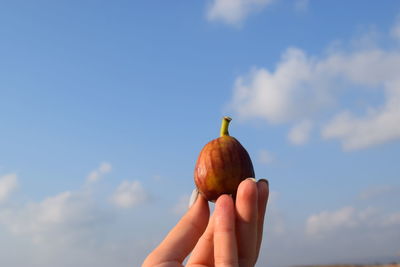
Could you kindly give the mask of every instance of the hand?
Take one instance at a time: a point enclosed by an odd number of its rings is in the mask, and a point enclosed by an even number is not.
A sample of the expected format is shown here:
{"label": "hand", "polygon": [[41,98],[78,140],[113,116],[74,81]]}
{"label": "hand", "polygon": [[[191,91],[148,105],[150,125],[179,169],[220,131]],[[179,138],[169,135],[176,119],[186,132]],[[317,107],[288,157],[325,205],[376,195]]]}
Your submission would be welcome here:
{"label": "hand", "polygon": [[185,258],[192,252],[186,266],[207,267],[215,266],[234,267],[247,267],[254,266],[257,260],[261,244],[264,218],[269,192],[269,188],[267,180],[261,180],[256,183],[254,179],[250,178],[240,182],[235,203],[229,195],[222,195],[217,199],[213,215],[209,218],[210,213],[207,200],[199,194],[193,205],[156,249],[150,253],[141,267],[172,267],[181,266]]}

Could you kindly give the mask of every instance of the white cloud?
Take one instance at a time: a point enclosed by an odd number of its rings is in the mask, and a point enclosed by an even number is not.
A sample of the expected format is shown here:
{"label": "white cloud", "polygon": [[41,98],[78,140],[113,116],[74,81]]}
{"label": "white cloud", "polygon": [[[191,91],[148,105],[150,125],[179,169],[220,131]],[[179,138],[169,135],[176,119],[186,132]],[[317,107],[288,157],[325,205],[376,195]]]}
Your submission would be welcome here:
{"label": "white cloud", "polygon": [[[392,141],[400,138],[400,124],[398,123],[400,120],[400,79],[390,92],[386,92],[386,102],[383,107],[369,108],[366,115],[359,117],[348,111],[341,112],[334,117],[322,130],[322,136],[327,139],[335,138],[340,139],[344,148],[349,150],[354,149],[359,149]],[[400,60],[398,67],[400,67]]]}
{"label": "white cloud", "polygon": [[[42,267],[51,266],[67,267],[74,266],[97,266],[101,267],[112,266],[139,266],[145,256],[154,246],[155,242],[159,242],[167,223],[163,222],[153,224],[154,228],[146,227],[146,222],[150,221],[151,213],[139,217],[131,211],[129,214],[123,213],[109,205],[105,205],[104,199],[96,195],[97,190],[86,190],[94,184],[85,183],[83,187],[77,190],[67,191],[56,194],[37,201],[8,203],[0,206],[0,231],[2,235],[0,246],[4,255],[0,259],[0,265],[20,267],[25,266],[38,266]],[[131,183],[125,182],[118,188],[121,195],[133,194],[133,198],[119,198],[121,206],[131,204],[139,199],[143,199],[140,183],[136,182]],[[7,175],[2,177],[1,181],[7,181],[6,185],[15,184],[17,175]],[[101,164],[98,169],[98,173],[105,173],[111,170],[111,165]]]}
{"label": "white cloud", "polygon": [[302,12],[306,11],[308,8],[309,4],[309,0],[299,0],[295,1],[295,10]]}
{"label": "white cloud", "polygon": [[305,53],[301,50],[296,48],[289,48],[283,55],[281,61],[277,66],[276,72],[271,72],[265,69],[254,69],[248,74],[237,78],[235,82],[233,99],[231,105],[240,117],[245,118],[249,118],[256,117],[265,119],[271,123],[283,123],[295,120],[307,118],[317,111],[321,109],[331,102],[331,98],[327,91],[322,89],[315,84],[319,81],[315,79],[317,71],[316,62],[312,59],[307,57]]}
{"label": "white cloud", "polygon": [[399,189],[399,188],[395,186],[383,185],[375,185],[375,186],[368,188],[363,191],[359,194],[358,198],[362,200],[368,200],[381,196],[385,196],[385,195],[393,193]]}
{"label": "white cloud", "polygon": [[354,206],[349,206],[333,211],[323,211],[317,214],[311,215],[306,222],[306,232],[309,236],[316,237],[325,237],[329,235],[331,236],[343,232],[345,232],[350,229],[363,229],[371,233],[374,231],[382,231],[389,227],[400,225],[400,212],[385,213],[384,210],[376,207],[369,206],[363,209],[352,207]]}
{"label": "white cloud", "polygon": [[393,213],[384,218],[383,219],[382,224],[386,226],[396,225],[400,225],[400,212],[396,212],[394,213]]}
{"label": "white cloud", "polygon": [[221,21],[227,24],[234,25],[238,25],[242,23],[251,13],[254,13],[263,9],[267,6],[271,4],[274,0],[213,0],[207,11],[207,16],[208,20],[213,21]]}
{"label": "white cloud", "polygon": [[112,167],[110,163],[106,162],[104,162],[100,164],[99,168],[99,172],[103,173],[107,173],[111,171]]}
{"label": "white cloud", "polygon": [[151,178],[155,181],[158,182],[162,182],[165,178],[163,176],[156,174],[158,175],[155,175]]}
{"label": "white cloud", "polygon": [[303,145],[308,142],[309,137],[312,127],[312,122],[308,120],[305,120],[297,124],[289,131],[288,138],[291,143],[297,145]]}
{"label": "white cloud", "polygon": [[16,209],[9,209],[3,210],[0,214],[0,223],[6,225],[12,233],[19,235],[26,235],[31,237],[33,241],[37,243],[44,242],[58,242],[65,243],[77,238],[76,234],[83,228],[95,223],[99,218],[89,204],[90,196],[75,192],[66,191],[57,195],[49,197],[40,202],[34,202],[28,203],[24,206]]}
{"label": "white cloud", "polygon": [[267,209],[264,231],[264,240],[262,249],[265,253],[260,254],[259,265],[284,266],[302,265],[307,266],[317,263],[324,264],[341,263],[383,261],[392,261],[399,249],[400,219],[398,207],[391,204],[398,203],[393,198],[398,196],[388,195],[380,200],[379,204],[375,202],[357,201],[347,206],[332,210],[327,210],[315,213],[305,218],[304,223],[295,223],[297,215],[290,213],[285,213],[285,209],[278,209],[276,201],[278,196],[277,192],[272,192]]}
{"label": "white cloud", "polygon": [[322,234],[333,231],[341,227],[347,227],[356,226],[357,222],[355,219],[355,209],[352,207],[345,207],[334,212],[324,211],[315,215],[311,215],[307,220],[307,226],[306,230],[308,234],[313,235],[317,235]]}
{"label": "white cloud", "polygon": [[[275,70],[271,71],[263,68],[255,68],[247,74],[237,77],[234,85],[233,96],[230,106],[242,119],[259,118],[264,119],[271,123],[292,123],[305,120],[321,126],[321,136],[325,139],[336,139],[340,140],[344,149],[360,149],[400,139],[400,64],[400,50],[396,48],[392,49],[361,45],[355,49],[350,51],[343,49],[328,50],[324,57],[309,56],[303,50],[296,48],[288,48],[284,53]],[[343,99],[351,100],[355,95],[356,101],[363,101],[367,104],[362,112],[354,110],[355,103],[344,103]],[[375,95],[383,96],[382,103],[377,103]],[[294,144],[301,143],[303,138],[294,139]]]}
{"label": "white cloud", "polygon": [[391,36],[395,39],[399,40],[400,42],[400,16],[398,16],[394,25],[391,30]]}
{"label": "white cloud", "polygon": [[131,182],[127,181],[123,181],[118,187],[110,199],[112,203],[118,207],[125,208],[130,208],[142,203],[148,199],[148,195],[144,189],[139,181],[133,181]]}
{"label": "white cloud", "polygon": [[107,162],[104,162],[100,164],[99,167],[91,172],[90,173],[87,178],[87,182],[92,183],[97,181],[103,177],[103,175],[107,174],[108,173],[112,170],[112,166],[111,164]]}
{"label": "white cloud", "polygon": [[[91,233],[93,230],[93,225],[99,225],[103,221],[108,220],[104,218],[105,210],[97,208],[94,202],[94,198],[91,191],[86,188],[82,188],[81,190],[67,191],[48,197],[40,201],[33,201],[22,204],[17,204],[5,206],[0,210],[0,225],[4,225],[10,232],[18,236],[24,236],[29,237],[34,243],[43,243],[50,242],[55,245],[55,243],[64,244],[81,240],[86,237],[84,233]],[[10,193],[17,185],[17,178],[15,174],[11,174],[3,177],[0,181],[0,196],[4,196]],[[108,163],[102,163],[96,171],[96,180],[102,175],[110,171],[112,166]],[[93,174],[86,179],[93,178],[89,181],[95,181]]]}
{"label": "white cloud", "polygon": [[379,209],[375,207],[369,206],[367,208],[359,210],[357,214],[357,220],[359,220],[359,224],[362,223],[364,223],[369,220],[370,222],[368,223],[373,224],[378,223],[372,219],[373,217],[378,215],[379,213]]}
{"label": "white cloud", "polygon": [[12,173],[0,177],[0,202],[2,202],[6,200],[17,187],[18,186],[17,175],[13,173]]}
{"label": "white cloud", "polygon": [[[3,241],[0,246],[5,252],[0,261],[0,265],[20,267],[29,265],[42,267],[53,266],[65,267],[76,266],[140,266],[142,260],[162,239],[164,235],[176,222],[176,216],[171,215],[171,209],[164,209],[170,205],[151,207],[153,212],[148,212],[145,206],[134,211],[124,212],[104,203],[94,195],[95,190],[82,190],[66,191],[37,201],[33,201],[20,205],[12,203],[0,207],[0,229]],[[292,214],[285,214],[283,209],[279,208],[279,193],[271,191],[266,217],[263,250],[259,261],[260,265],[271,264],[275,266],[289,266],[296,263],[325,262],[331,260],[342,259],[355,253],[351,248],[356,246],[358,255],[370,255],[372,257],[398,252],[398,238],[400,221],[399,212],[386,213],[374,207],[360,208],[353,206],[332,211],[327,211],[314,214],[314,230],[307,234],[302,227],[291,218]],[[129,182],[125,181],[117,188],[122,192],[142,192],[143,188],[139,182]],[[173,211],[182,213],[187,209],[188,195],[182,195]],[[18,251],[18,258],[12,251]],[[125,200],[120,203],[133,203]],[[377,246],[371,247],[372,242]],[[156,221],[162,217],[163,221]]]}
{"label": "white cloud", "polygon": [[275,158],[272,153],[264,149],[259,151],[259,156],[258,158],[260,163],[265,164],[271,164],[275,159]]}

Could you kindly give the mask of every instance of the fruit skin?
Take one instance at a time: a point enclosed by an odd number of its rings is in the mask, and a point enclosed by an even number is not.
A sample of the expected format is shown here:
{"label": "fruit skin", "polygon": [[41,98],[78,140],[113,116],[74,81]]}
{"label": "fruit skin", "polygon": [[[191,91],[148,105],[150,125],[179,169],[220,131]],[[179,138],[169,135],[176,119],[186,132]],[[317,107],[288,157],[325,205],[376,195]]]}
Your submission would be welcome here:
{"label": "fruit skin", "polygon": [[221,194],[230,194],[235,198],[237,189],[241,181],[247,178],[255,176],[252,162],[248,153],[238,140],[233,137],[229,136],[226,129],[227,134],[222,136],[207,143],[201,151],[197,160],[194,173],[194,181],[200,193],[208,200],[214,202]]}

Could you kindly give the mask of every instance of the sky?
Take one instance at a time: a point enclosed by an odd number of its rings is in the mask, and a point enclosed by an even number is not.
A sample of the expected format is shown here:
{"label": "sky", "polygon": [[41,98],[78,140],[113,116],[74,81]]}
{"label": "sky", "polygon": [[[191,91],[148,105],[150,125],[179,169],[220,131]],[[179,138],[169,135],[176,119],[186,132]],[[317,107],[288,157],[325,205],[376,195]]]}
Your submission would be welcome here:
{"label": "sky", "polygon": [[240,141],[252,158],[257,179],[266,177],[270,183],[270,194],[262,249],[257,266],[282,267],[307,264],[366,263],[400,261],[400,72],[400,3],[396,1],[229,0],[175,1],[0,1],[0,266],[31,267],[138,266],[186,211],[189,195],[194,187],[193,174],[195,162],[202,147],[209,141],[218,137],[221,118],[226,115],[233,117],[229,133]]}

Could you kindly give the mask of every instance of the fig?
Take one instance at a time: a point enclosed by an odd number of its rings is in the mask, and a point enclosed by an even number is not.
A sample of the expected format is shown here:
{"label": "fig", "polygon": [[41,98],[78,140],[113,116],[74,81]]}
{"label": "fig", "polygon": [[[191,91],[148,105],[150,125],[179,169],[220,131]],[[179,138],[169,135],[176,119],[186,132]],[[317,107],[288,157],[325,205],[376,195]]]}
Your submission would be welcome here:
{"label": "fig", "polygon": [[246,150],[237,139],[229,135],[228,128],[231,118],[229,117],[223,117],[219,137],[211,141],[204,146],[199,155],[195,166],[194,175],[194,181],[199,192],[208,200],[214,203],[218,197],[223,194],[230,194],[235,198],[237,189],[241,181],[250,177],[254,178],[255,176],[252,162],[250,156]]}

